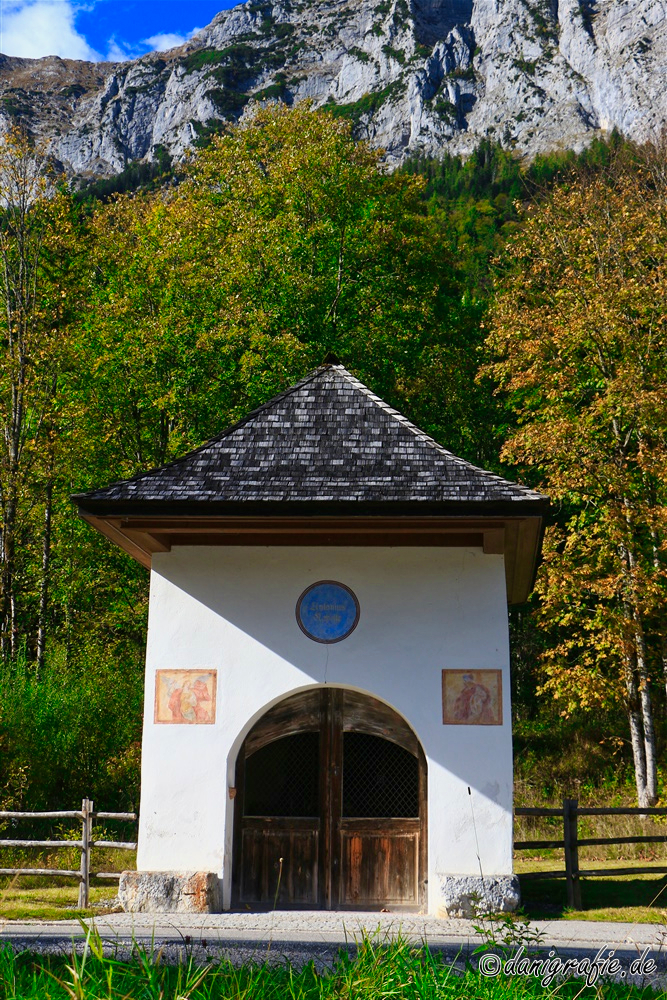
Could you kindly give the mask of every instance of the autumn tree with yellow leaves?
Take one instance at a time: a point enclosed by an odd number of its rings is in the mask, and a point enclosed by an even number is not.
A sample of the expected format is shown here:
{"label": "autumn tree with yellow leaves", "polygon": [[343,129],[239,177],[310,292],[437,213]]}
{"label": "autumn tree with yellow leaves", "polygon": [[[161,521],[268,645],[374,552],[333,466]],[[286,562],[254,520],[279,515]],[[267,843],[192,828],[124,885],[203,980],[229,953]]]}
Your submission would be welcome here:
{"label": "autumn tree with yellow leaves", "polygon": [[544,564],[538,579],[538,621],[545,634],[543,693],[553,697],[566,715],[578,707],[593,709],[622,701],[627,711],[639,806],[653,805],[659,795],[653,699],[656,682],[667,680],[667,189],[649,161],[638,159],[616,171],[561,187],[529,216],[511,247],[499,285],[489,342],[497,360],[487,368],[507,394],[520,424],[505,443],[503,458],[532,468],[531,476],[556,503],[558,525],[547,530]]}

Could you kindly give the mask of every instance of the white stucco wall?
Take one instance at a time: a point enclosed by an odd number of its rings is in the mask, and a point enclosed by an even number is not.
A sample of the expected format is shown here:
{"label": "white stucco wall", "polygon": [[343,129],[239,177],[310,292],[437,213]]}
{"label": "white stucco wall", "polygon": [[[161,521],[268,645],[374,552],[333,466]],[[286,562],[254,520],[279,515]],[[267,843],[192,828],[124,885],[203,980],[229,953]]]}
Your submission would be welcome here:
{"label": "white stucco wall", "polygon": [[[290,547],[182,547],[153,556],[147,653],[138,870],[207,870],[222,876],[224,905],[230,900],[233,808],[227,789],[234,784],[236,756],[247,731],[270,706],[292,692],[323,683],[364,691],[387,702],[409,722],[422,743],[428,766],[428,847],[429,913],[440,906],[438,875],[510,874],[512,870],[512,769],[508,631],[503,557],[472,548]],[[218,673],[216,725],[154,725],[155,670],[172,668],[216,669]],[[442,725],[441,669],[503,669],[503,726]],[[325,645],[310,640],[298,627],[295,616],[296,600],[308,586],[322,579],[337,580],[353,589],[362,609],[357,629],[342,642]]]}

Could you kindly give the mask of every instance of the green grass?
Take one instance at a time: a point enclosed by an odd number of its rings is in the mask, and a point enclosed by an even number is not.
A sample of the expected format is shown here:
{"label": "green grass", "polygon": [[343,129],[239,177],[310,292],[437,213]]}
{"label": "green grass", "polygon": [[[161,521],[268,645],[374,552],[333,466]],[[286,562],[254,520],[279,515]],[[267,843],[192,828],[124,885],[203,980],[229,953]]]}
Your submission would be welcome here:
{"label": "green grass", "polygon": [[91,933],[84,956],[61,957],[21,955],[15,956],[9,948],[0,951],[0,996],[5,1000],[146,1000],[338,1000],[490,1000],[535,1000],[546,997],[563,1000],[587,997],[610,1000],[655,1000],[662,995],[649,988],[638,988],[624,984],[603,983],[589,989],[573,980],[543,988],[535,978],[484,977],[470,967],[463,973],[426,947],[415,948],[400,940],[386,945],[374,938],[364,937],[355,960],[341,953],[331,969],[318,970],[312,962],[299,970],[286,963],[270,964],[264,961],[235,968],[227,959],[201,968],[191,958],[172,967],[163,963],[159,953],[154,957],[137,946],[131,963],[103,956],[100,939]]}
{"label": "green grass", "polygon": [[[521,880],[522,909],[530,919],[555,919],[667,924],[667,875],[641,874],[639,875],[581,879],[582,910],[568,909],[566,895],[565,879]],[[564,868],[561,850],[559,858],[523,858],[515,861],[515,871],[521,876],[522,872],[560,870]],[[623,868],[635,865],[648,867],[651,863],[664,867],[665,859],[659,859],[653,862],[645,860],[605,860],[580,862],[581,868]]]}
{"label": "green grass", "polygon": [[[107,884],[91,887],[90,894],[91,908],[85,911],[78,910],[78,884],[73,880],[56,885],[45,883],[45,879],[39,880],[35,878],[33,882],[41,882],[41,884],[29,886],[18,884],[18,880],[13,880],[7,887],[0,889],[0,920],[70,920],[80,916],[90,916],[106,911],[98,905],[103,901],[115,897],[117,890],[117,884],[110,881]],[[49,879],[50,883],[61,880]]]}
{"label": "green grass", "polygon": [[[78,882],[72,878],[33,876],[0,876],[0,920],[62,920],[73,919],[83,912],[78,910]],[[41,852],[38,858],[35,851],[32,858],[11,856],[12,852],[5,848],[3,855],[8,867],[12,864],[21,867],[35,864],[39,867],[79,869],[80,855],[75,849],[64,849]],[[118,872],[136,868],[136,852],[97,848],[92,851],[92,871]],[[91,880],[90,895],[91,909],[85,911],[85,915],[109,912],[99,905],[104,901],[115,898],[119,884],[113,879],[93,879]],[[5,999],[0,992],[0,1000]]]}

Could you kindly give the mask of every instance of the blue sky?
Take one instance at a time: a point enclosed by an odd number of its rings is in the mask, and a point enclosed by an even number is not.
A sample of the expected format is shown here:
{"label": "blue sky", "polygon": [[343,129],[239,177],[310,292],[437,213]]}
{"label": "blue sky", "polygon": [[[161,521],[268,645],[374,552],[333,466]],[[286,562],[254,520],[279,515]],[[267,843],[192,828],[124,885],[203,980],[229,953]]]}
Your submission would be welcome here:
{"label": "blue sky", "polygon": [[33,58],[49,55],[58,55],[64,58],[97,60],[106,59],[118,60],[132,58],[152,50],[162,50],[182,43],[198,29],[209,23],[217,12],[236,5],[230,0],[117,0],[0,0],[0,53]]}

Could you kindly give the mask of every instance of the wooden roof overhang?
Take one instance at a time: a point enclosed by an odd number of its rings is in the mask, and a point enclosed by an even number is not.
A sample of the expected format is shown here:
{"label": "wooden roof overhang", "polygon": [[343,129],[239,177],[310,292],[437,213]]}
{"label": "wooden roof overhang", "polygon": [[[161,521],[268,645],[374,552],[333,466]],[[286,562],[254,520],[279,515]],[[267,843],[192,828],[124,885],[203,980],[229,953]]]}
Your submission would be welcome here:
{"label": "wooden roof overhang", "polygon": [[504,554],[508,603],[515,604],[526,601],[534,584],[548,503],[529,500],[502,503],[358,502],[313,502],[171,503],[104,502],[76,496],[81,517],[148,569],[154,553],[171,551],[176,546],[226,545],[406,546],[478,547],[488,554]]}

